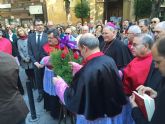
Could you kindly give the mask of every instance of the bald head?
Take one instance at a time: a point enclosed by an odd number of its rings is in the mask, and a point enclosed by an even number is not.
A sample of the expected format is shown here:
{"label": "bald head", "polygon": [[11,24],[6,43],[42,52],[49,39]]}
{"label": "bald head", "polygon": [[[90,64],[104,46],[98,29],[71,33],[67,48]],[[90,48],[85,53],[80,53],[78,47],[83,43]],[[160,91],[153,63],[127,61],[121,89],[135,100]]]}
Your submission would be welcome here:
{"label": "bald head", "polygon": [[155,34],[154,32],[154,34],[156,39],[160,38],[161,35],[165,35],[165,21],[163,21],[157,24],[156,25],[154,29]]}
{"label": "bald head", "polygon": [[140,34],[141,32],[141,31],[140,27],[136,25],[133,25],[129,27],[128,32],[135,34]]}
{"label": "bald head", "polygon": [[92,50],[99,47],[99,41],[94,35],[90,33],[85,33],[87,34],[83,34],[80,39],[79,41],[79,45],[80,47],[85,46]]}

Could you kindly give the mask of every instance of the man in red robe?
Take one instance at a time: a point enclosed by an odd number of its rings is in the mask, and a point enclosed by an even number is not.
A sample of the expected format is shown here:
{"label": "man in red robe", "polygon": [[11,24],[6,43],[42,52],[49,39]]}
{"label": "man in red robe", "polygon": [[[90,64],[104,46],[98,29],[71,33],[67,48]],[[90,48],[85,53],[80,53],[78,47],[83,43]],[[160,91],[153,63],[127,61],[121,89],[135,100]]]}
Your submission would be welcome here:
{"label": "man in red robe", "polygon": [[153,89],[158,90],[159,86],[160,81],[161,82],[162,77],[159,72],[154,66],[154,63],[152,57],[151,49],[153,42],[153,40],[151,36],[146,34],[142,34],[144,35],[135,36],[133,42],[133,48],[132,52],[135,57],[124,69],[123,72],[123,80],[125,93],[128,95],[132,95],[132,91],[136,90],[137,87],[141,85],[146,85],[153,88]]}
{"label": "man in red robe", "polygon": [[[165,122],[165,116],[164,118],[165,112],[165,84],[164,86],[165,80],[163,80],[161,86],[160,90],[157,92],[152,89],[149,87],[142,86],[142,85],[137,88],[137,91],[143,93],[147,93],[151,96],[150,97],[154,98],[155,102],[155,110],[150,122],[144,118],[144,117],[137,105],[135,101],[135,97],[133,94],[130,98],[130,101],[133,108],[132,113],[132,115],[134,119],[136,124],[164,124]],[[162,37],[161,35],[160,39],[157,40],[152,48],[152,50],[153,58],[156,64],[155,63],[157,69],[158,68],[162,75],[165,76],[165,43],[165,37]]]}
{"label": "man in red robe", "polygon": [[[152,45],[154,41],[153,40],[151,36],[147,34],[140,34],[142,35],[135,36],[132,43],[133,47],[132,52],[135,57],[123,70],[123,78],[124,90],[127,96],[130,96],[132,93],[132,91],[136,90],[137,87],[141,85],[144,85],[152,88],[156,90],[156,91],[159,90],[161,81],[162,81],[162,77],[160,73],[156,67],[155,69],[155,64],[153,61],[151,50]],[[124,123],[126,124],[134,124],[131,114],[132,109],[129,102],[124,108],[123,111],[123,117],[126,121],[127,120],[129,121]]]}
{"label": "man in red robe", "polygon": [[127,32],[128,42],[128,44],[127,45],[131,52],[132,52],[133,48],[133,41],[134,37],[140,34],[141,34],[141,30],[139,26],[135,25],[131,25],[133,26],[130,26]]}

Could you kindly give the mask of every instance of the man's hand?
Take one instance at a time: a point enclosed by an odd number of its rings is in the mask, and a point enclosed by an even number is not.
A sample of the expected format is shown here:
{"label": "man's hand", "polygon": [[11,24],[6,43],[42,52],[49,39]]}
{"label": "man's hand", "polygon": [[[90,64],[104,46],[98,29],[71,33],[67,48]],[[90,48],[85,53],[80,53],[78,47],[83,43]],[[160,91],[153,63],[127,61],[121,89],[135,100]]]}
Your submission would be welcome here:
{"label": "man's hand", "polygon": [[145,93],[151,97],[154,98],[158,97],[157,96],[157,92],[152,89],[153,88],[142,86],[144,85],[141,85],[135,89],[139,92],[138,93],[143,95]]}
{"label": "man's hand", "polygon": [[28,57],[23,60],[27,63],[31,62],[30,61],[30,58]]}
{"label": "man's hand", "polygon": [[73,76],[76,74],[74,73],[77,73],[82,67],[83,66],[75,62],[69,62],[69,63],[71,67]]}
{"label": "man's hand", "polygon": [[39,70],[39,68],[43,68],[43,65],[42,65],[37,62],[35,62],[34,64]]}
{"label": "man's hand", "polygon": [[131,104],[132,108],[137,107],[137,105],[135,101],[135,95],[133,93],[129,98],[129,100]]}
{"label": "man's hand", "polygon": [[60,76],[57,75],[57,77],[53,77],[53,84],[56,85],[56,81],[57,82],[61,80],[63,81],[63,80]]}
{"label": "man's hand", "polygon": [[45,66],[41,64],[40,63],[40,68],[43,68]]}

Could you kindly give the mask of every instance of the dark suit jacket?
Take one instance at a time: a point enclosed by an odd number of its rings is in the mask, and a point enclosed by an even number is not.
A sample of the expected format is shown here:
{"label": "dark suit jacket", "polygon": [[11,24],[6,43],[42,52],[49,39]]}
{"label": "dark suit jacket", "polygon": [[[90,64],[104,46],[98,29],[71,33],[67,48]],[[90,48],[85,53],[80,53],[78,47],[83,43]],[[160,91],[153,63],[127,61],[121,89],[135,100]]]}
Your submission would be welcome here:
{"label": "dark suit jacket", "polygon": [[150,87],[156,91],[159,91],[161,89],[161,85],[162,81],[164,78],[161,74],[159,70],[157,69],[159,68],[155,68],[155,64],[153,60],[152,62],[149,73],[146,80],[144,85],[148,87]]}
{"label": "dark suit jacket", "polygon": [[[17,35],[13,33],[12,37],[13,41],[12,43],[11,41],[12,45],[12,54],[15,58],[15,56],[20,57],[19,54],[17,44],[17,39],[18,41]],[[6,38],[10,40],[9,35],[7,32],[6,37]]]}
{"label": "dark suit jacket", "polygon": [[101,43],[100,47],[101,51],[103,51],[105,55],[109,56],[113,58],[118,68],[118,69],[122,69],[123,68],[133,59],[133,55],[132,54],[126,45],[121,41],[117,38],[115,39],[109,43],[103,42]]}
{"label": "dark suit jacket", "polygon": [[42,55],[42,48],[44,44],[48,41],[48,37],[46,33],[43,33],[42,36],[41,40],[38,47],[38,44],[36,42],[36,33],[33,33],[29,35],[28,38],[28,52],[33,63],[36,62],[40,62],[40,60],[41,60],[43,56]]}
{"label": "dark suit jacket", "polygon": [[132,113],[133,119],[134,119],[136,124],[164,124],[165,122],[165,116],[164,118],[165,112],[165,87],[164,82],[165,84],[165,78],[162,76],[157,68],[155,68],[155,66],[154,62],[152,62],[149,74],[146,81],[145,82],[145,86],[146,86],[150,87],[158,92],[158,95],[156,99],[155,100],[155,108],[156,108],[153,116],[151,120],[151,122],[148,122],[144,117],[142,113],[138,107],[133,108]]}
{"label": "dark suit jacket", "polygon": [[165,80],[162,80],[162,86],[158,93],[158,95],[156,99],[155,100],[155,111],[151,120],[151,122],[149,122],[146,120],[138,107],[133,108],[132,115],[134,119],[136,124],[164,124],[165,122],[165,115],[164,117],[165,113],[165,85],[163,85],[165,82],[164,82]]}
{"label": "dark suit jacket", "polygon": [[11,56],[2,52],[0,52],[0,89],[1,87],[0,94],[0,124],[16,124],[25,119],[27,114],[28,114],[28,109],[19,91],[17,86],[18,72],[18,66],[14,58],[14,57]]}
{"label": "dark suit jacket", "polygon": [[122,105],[126,104],[126,98],[122,87],[122,83],[118,74],[118,70],[115,63],[111,57],[105,56],[101,56],[93,58],[89,61],[81,68],[79,72],[78,71],[74,77],[73,76],[72,85],[68,88],[66,88],[64,95],[65,106],[72,112],[78,114],[84,115],[88,120],[93,120],[97,118],[100,118],[105,117],[105,113],[108,117],[113,117],[118,114],[121,113],[122,109]]}

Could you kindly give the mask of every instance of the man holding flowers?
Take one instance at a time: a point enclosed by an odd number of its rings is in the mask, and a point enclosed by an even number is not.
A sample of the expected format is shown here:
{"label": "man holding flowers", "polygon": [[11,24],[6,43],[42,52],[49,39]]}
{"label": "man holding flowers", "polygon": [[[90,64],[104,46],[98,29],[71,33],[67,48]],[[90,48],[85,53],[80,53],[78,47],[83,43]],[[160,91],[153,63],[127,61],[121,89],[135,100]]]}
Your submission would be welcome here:
{"label": "man holding flowers", "polygon": [[60,99],[67,108],[70,111],[77,114],[77,124],[78,124],[80,119],[83,120],[83,124],[90,123],[92,120],[93,124],[97,123],[102,124],[111,124],[114,119],[116,120],[115,123],[120,124],[120,116],[116,116],[121,113],[123,104],[126,104],[126,99],[123,90],[121,79],[120,79],[116,65],[112,58],[107,56],[100,52],[98,39],[93,35],[89,33],[82,35],[78,44],[79,49],[84,60],[84,65],[82,66],[74,62],[70,62],[71,65],[75,74],[72,81],[71,85],[69,87],[67,84],[62,78],[58,76],[53,78],[54,84],[56,87],[56,93]]}

